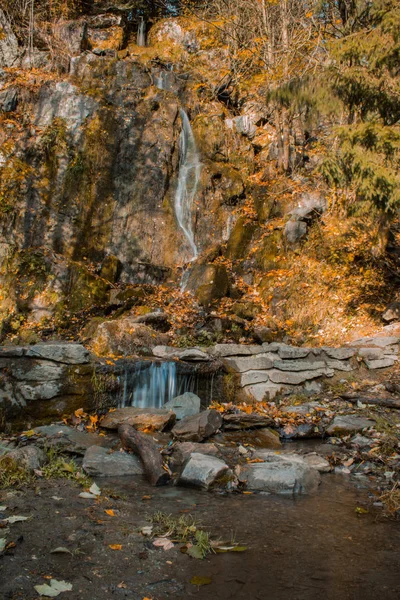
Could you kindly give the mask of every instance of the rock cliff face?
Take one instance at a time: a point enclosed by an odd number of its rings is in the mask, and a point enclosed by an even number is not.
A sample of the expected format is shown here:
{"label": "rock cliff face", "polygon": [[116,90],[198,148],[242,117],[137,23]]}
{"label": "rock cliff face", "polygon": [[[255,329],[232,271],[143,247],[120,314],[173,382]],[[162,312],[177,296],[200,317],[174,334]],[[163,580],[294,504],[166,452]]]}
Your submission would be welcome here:
{"label": "rock cliff face", "polygon": [[[132,48],[120,57],[107,37],[116,31],[123,47],[126,21],[111,15],[88,17],[88,25],[68,24],[57,35],[67,43],[70,56],[68,73],[60,77],[44,71],[35,76],[29,70],[22,86],[13,72],[0,72],[2,119],[5,125],[0,132],[0,209],[2,285],[9,290],[0,304],[3,317],[15,311],[30,312],[34,321],[67,308],[73,312],[104,300],[108,287],[118,280],[127,283],[160,283],[175,275],[175,270],[190,258],[190,247],[176,219],[174,201],[178,180],[179,161],[180,107],[187,110],[199,148],[201,164],[201,178],[191,216],[195,240],[200,252],[228,239],[235,217],[234,206],[245,194],[243,171],[250,174],[253,151],[246,137],[231,128],[229,113],[220,102],[200,100],[190,74],[179,72],[180,63],[166,65],[157,59],[157,46],[145,57],[135,54]],[[178,25],[176,30],[170,25],[158,26],[155,43],[173,48],[189,45]],[[2,66],[11,66],[17,56],[11,30],[0,58]]]}

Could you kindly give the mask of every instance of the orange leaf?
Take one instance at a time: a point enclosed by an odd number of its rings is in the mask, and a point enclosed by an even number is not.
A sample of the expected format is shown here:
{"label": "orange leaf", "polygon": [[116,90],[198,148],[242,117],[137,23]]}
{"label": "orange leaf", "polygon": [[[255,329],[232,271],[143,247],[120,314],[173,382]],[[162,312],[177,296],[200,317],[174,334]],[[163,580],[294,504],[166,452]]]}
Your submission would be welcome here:
{"label": "orange leaf", "polygon": [[113,550],[120,550],[122,549],[122,545],[120,544],[110,544],[109,547],[110,548]]}
{"label": "orange leaf", "polygon": [[116,516],[113,510],[111,509],[107,509],[106,508],[105,513],[108,515],[113,517]]}

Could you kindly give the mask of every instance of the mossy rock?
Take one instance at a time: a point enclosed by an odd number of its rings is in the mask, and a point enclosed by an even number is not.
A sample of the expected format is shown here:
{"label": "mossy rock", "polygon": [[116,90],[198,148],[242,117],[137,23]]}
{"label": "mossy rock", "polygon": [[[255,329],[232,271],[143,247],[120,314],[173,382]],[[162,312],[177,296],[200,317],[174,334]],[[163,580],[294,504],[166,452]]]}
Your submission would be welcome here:
{"label": "mossy rock", "polygon": [[70,276],[69,293],[67,290],[67,304],[70,311],[75,312],[99,305],[103,305],[107,303],[110,284],[106,280],[91,273],[84,266],[77,264],[73,264],[70,268]]}
{"label": "mossy rock", "polygon": [[227,257],[234,260],[245,258],[250,244],[256,229],[256,224],[247,221],[245,217],[240,217],[235,225],[228,241],[226,252]]}
{"label": "mossy rock", "polygon": [[192,291],[201,305],[207,307],[213,302],[226,296],[229,288],[229,280],[226,268],[222,265],[206,264],[194,266],[190,274],[188,282],[188,289]]}
{"label": "mossy rock", "polygon": [[260,309],[258,305],[254,303],[250,302],[237,302],[232,305],[231,310],[235,315],[243,319],[248,320],[253,320],[258,314]]}
{"label": "mossy rock", "polygon": [[245,188],[243,180],[240,171],[228,165],[214,164],[211,178],[213,187],[219,191],[222,200],[222,204],[230,205],[235,204],[238,200],[244,196]]}
{"label": "mossy rock", "polygon": [[267,271],[275,269],[278,267],[278,258],[282,251],[281,243],[282,244],[282,230],[275,230],[270,233],[270,235],[266,236],[263,241],[262,246],[257,253],[256,256],[257,263],[260,269]]}
{"label": "mossy rock", "polygon": [[104,260],[102,264],[100,274],[102,278],[115,284],[118,280],[122,270],[122,264],[120,260],[115,256],[110,254]]}

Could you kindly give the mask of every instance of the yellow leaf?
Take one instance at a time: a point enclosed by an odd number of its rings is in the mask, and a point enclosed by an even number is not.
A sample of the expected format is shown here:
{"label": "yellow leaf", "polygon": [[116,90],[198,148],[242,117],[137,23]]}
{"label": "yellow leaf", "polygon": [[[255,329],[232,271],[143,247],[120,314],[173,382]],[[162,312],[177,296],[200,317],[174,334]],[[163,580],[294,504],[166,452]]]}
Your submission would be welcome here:
{"label": "yellow leaf", "polygon": [[106,509],[105,512],[107,515],[115,517],[113,516],[116,516],[113,510],[111,509]]}
{"label": "yellow leaf", "polygon": [[83,416],[84,413],[83,408],[80,408],[78,409],[74,412],[75,416],[79,418],[79,417]]}

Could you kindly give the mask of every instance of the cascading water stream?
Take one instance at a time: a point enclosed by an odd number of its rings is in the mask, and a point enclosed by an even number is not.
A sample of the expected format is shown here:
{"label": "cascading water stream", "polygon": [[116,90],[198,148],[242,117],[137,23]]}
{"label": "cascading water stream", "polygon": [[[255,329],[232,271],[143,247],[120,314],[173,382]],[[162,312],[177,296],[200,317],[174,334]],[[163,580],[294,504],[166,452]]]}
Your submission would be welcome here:
{"label": "cascading water stream", "polygon": [[138,26],[137,39],[137,46],[144,47],[146,46],[146,24],[143,18],[144,17],[139,18],[141,19]]}
{"label": "cascading water stream", "polygon": [[184,234],[190,247],[192,255],[190,261],[195,260],[198,256],[198,251],[194,239],[192,224],[192,215],[193,205],[200,179],[202,165],[200,161],[195,139],[187,113],[183,109],[179,109],[182,121],[182,128],[179,143],[180,156],[178,182],[175,198],[175,212],[178,223]]}

